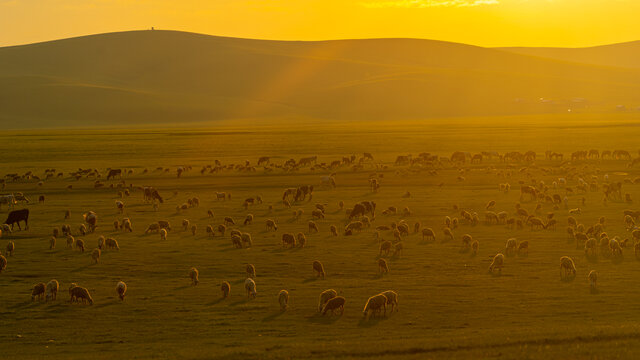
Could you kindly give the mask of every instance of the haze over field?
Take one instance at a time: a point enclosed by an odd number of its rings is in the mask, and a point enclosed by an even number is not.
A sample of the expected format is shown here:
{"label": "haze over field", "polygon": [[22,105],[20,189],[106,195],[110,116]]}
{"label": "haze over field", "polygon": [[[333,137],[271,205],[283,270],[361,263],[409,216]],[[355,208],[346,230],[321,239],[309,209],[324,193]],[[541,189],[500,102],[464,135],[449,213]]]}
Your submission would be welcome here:
{"label": "haze over field", "polygon": [[293,42],[238,39],[170,31],[136,31],[96,35],[0,49],[0,120],[6,128],[71,126],[75,127],[188,122],[207,122],[224,119],[247,118],[370,120],[424,119],[448,117],[580,112],[612,112],[621,104],[632,110],[640,105],[640,65],[640,47],[637,43],[613,45],[594,49],[493,49],[447,42],[410,39],[384,39]]}

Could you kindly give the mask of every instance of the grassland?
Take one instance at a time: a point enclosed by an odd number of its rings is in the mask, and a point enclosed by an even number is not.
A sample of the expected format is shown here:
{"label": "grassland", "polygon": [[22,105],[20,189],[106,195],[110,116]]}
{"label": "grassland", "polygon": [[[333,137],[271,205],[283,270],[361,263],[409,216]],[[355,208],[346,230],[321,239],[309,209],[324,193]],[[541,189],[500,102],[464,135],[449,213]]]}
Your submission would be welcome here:
{"label": "grassland", "polygon": [[[233,121],[214,128],[120,129],[9,132],[0,135],[0,174],[33,172],[40,175],[49,167],[67,173],[82,168],[131,168],[135,173],[123,179],[135,186],[155,186],[167,199],[156,213],[137,190],[125,200],[125,215],[116,214],[117,189],[93,189],[93,180],[64,178],[46,181],[40,188],[35,181],[8,182],[5,193],[20,191],[32,199],[30,229],[1,237],[2,252],[8,239],[16,242],[16,252],[0,276],[0,358],[107,359],[312,358],[579,358],[634,358],[640,349],[640,287],[640,264],[628,247],[620,265],[603,259],[590,264],[564,231],[567,213],[563,206],[554,213],[559,222],[558,230],[512,230],[498,225],[460,225],[454,242],[440,242],[444,216],[458,216],[453,204],[483,214],[486,201],[496,199],[496,211],[514,212],[519,197],[518,180],[532,182],[515,164],[511,178],[501,178],[487,166],[506,171],[506,164],[491,162],[466,167],[465,181],[457,181],[458,170],[446,166],[435,176],[391,165],[396,155],[424,152],[447,156],[454,151],[537,151],[537,166],[557,170],[551,175],[530,167],[531,177],[549,183],[564,175],[557,162],[544,161],[544,150],[568,153],[580,149],[625,149],[636,155],[637,119],[627,114],[609,118],[567,115],[544,118],[452,119],[430,123],[404,122],[249,125]],[[379,211],[389,206],[409,207],[414,214],[405,218],[410,225],[417,221],[438,231],[437,242],[423,242],[418,234],[404,238],[404,254],[390,259],[390,274],[380,277],[377,272],[378,243],[371,229],[351,237],[330,237],[329,225],[344,226],[347,220],[336,204],[342,199],[349,207],[362,200],[376,200]],[[372,153],[377,162],[388,164],[379,193],[370,193],[366,182],[373,168],[355,172],[343,167],[337,171],[335,190],[318,186],[324,171],[273,172],[200,174],[199,169],[217,159],[225,164],[256,160],[266,154],[274,162],[314,155],[323,163],[365,151]],[[100,234],[117,238],[121,251],[105,251],[98,265],[92,265],[90,253],[67,249],[62,238],[54,251],[47,248],[52,229],[68,222],[75,230],[88,209],[100,215],[98,232],[82,237],[92,250]],[[638,205],[603,201],[601,191],[569,197],[569,207],[579,207],[582,196],[587,199],[577,220],[588,226],[604,215],[609,236],[629,237],[622,222],[622,211]],[[229,237],[206,237],[205,225],[221,223],[224,215],[240,220],[249,212],[257,217],[253,225],[236,227],[253,235],[255,245],[249,249],[233,249]],[[368,297],[389,288],[399,292],[399,312],[382,319],[362,320],[362,307]],[[586,176],[610,174],[610,181],[622,181],[640,176],[626,161],[609,160],[573,164]],[[307,234],[308,246],[302,249],[281,249],[281,233],[306,231],[314,203],[328,204],[327,219],[319,221],[320,234]],[[530,241],[530,256],[508,258],[501,277],[486,274],[491,256],[503,250],[507,237]],[[294,204],[306,214],[296,222],[280,201],[283,188],[307,184],[317,185],[312,202]],[[348,299],[343,317],[316,315],[318,293],[330,287],[339,291]],[[61,282],[60,298],[52,304],[30,302],[31,285],[54,278]],[[65,291],[71,281],[88,287],[96,303],[92,306],[70,305]],[[167,242],[143,233],[147,224],[165,218],[174,225]],[[247,302],[243,287],[246,263],[256,265],[258,297]],[[573,256],[578,270],[577,279],[569,283],[559,281],[559,257]],[[461,236],[467,232],[481,243],[477,258],[459,252]],[[135,231],[130,234],[112,230],[112,221],[124,217],[131,217]],[[591,268],[600,272],[600,294],[590,294],[586,276]],[[281,314],[276,297],[281,288],[291,293],[290,310]],[[175,207],[193,196],[200,197],[201,206],[177,213]],[[328,277],[316,280],[310,263],[317,259],[323,261]],[[122,279],[130,286],[124,303],[116,299],[115,283]],[[195,237],[178,229],[184,217],[200,227]],[[223,279],[232,283],[231,298],[220,300],[219,284]],[[266,203],[243,210],[242,199],[261,195]],[[186,272],[193,265],[200,270],[200,284],[192,288]],[[623,184],[623,191],[640,202],[640,185]],[[264,219],[275,218],[280,226],[275,234],[264,230]],[[377,215],[373,225],[389,224],[403,217]],[[216,201],[214,191],[232,192],[232,201]],[[175,168],[190,164],[195,169],[176,179]],[[171,172],[142,174],[144,167],[152,170],[159,166],[171,168]],[[510,182],[514,190],[506,194],[498,191],[497,183]],[[71,209],[72,220],[63,220],[65,209]],[[39,194],[46,196],[45,204],[36,204]],[[536,203],[522,203],[532,213]],[[215,211],[214,219],[207,218],[207,209]],[[555,210],[545,204],[543,213]],[[400,197],[409,190],[412,198]]]}

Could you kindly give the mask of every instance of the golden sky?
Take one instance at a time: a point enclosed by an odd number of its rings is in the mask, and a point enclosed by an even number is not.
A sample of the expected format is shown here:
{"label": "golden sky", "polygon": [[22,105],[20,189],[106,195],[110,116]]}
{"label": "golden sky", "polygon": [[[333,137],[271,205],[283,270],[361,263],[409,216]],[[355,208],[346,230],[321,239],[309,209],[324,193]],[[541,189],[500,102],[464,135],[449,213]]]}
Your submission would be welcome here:
{"label": "golden sky", "polygon": [[14,45],[89,34],[150,28],[181,30],[216,35],[265,39],[310,40],[356,38],[401,37],[422,38],[459,42],[483,46],[587,46],[636,40],[640,39],[640,0],[0,0],[0,46]]}

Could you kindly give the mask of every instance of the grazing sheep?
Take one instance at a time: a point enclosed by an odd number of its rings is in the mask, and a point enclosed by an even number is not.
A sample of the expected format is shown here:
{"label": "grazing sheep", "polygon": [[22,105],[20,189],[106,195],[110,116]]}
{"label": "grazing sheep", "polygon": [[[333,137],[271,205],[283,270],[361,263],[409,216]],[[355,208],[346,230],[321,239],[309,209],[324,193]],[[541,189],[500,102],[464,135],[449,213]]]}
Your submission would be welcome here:
{"label": "grazing sheep", "polygon": [[518,244],[517,254],[520,256],[527,256],[529,251],[529,242],[530,241],[526,240]]}
{"label": "grazing sheep", "polygon": [[305,235],[301,232],[300,232],[296,234],[296,239],[298,244],[302,249],[306,244],[306,239]]}
{"label": "grazing sheep", "polygon": [[123,281],[119,281],[116,286],[116,291],[121,301],[124,301],[126,290],[127,292],[127,285]]}
{"label": "grazing sheep", "polygon": [[228,297],[230,293],[230,285],[227,281],[223,281],[221,284],[222,297],[223,299]]}
{"label": "grazing sheep", "polygon": [[33,301],[37,300],[35,299],[41,300],[45,298],[46,287],[46,283],[39,283],[33,286],[31,297]]}
{"label": "grazing sheep", "polygon": [[570,215],[577,215],[581,214],[581,210],[580,208],[576,208],[574,209],[570,209],[569,212]]}
{"label": "grazing sheep", "polygon": [[116,230],[116,231],[120,229],[120,225],[118,220],[116,219],[113,224],[114,226],[114,230]]}
{"label": "grazing sheep", "polygon": [[517,241],[515,238],[511,238],[507,240],[505,248],[505,255],[508,256],[512,256],[516,254],[518,248],[517,245]]}
{"label": "grazing sheep", "polygon": [[183,231],[187,231],[189,229],[190,221],[187,219],[183,219],[182,222],[182,227]]}
{"label": "grazing sheep", "polygon": [[101,252],[102,251],[98,248],[97,248],[93,250],[92,255],[91,255],[94,262],[96,264],[98,263],[100,258]]}
{"label": "grazing sheep", "polygon": [[401,242],[399,242],[395,244],[394,249],[394,253],[391,255],[394,257],[400,256],[402,252],[403,248],[403,243]]}
{"label": "grazing sheep", "polygon": [[242,244],[242,239],[241,235],[237,234],[234,234],[231,236],[232,244],[234,247],[235,248],[241,249],[243,247]]}
{"label": "grazing sheep", "polygon": [[120,227],[126,231],[133,232],[132,227],[131,220],[128,218],[126,218],[122,220]]}
{"label": "grazing sheep", "polygon": [[149,227],[145,230],[145,234],[147,234],[151,232],[158,232],[160,229],[160,225],[159,227],[158,223],[153,223],[148,226]]}
{"label": "grazing sheep", "polygon": [[242,243],[246,245],[245,247],[248,248],[252,247],[252,238],[250,234],[248,233],[241,233],[241,237]]}
{"label": "grazing sheep", "polygon": [[320,294],[318,306],[318,312],[322,311],[325,305],[330,299],[334,298],[338,295],[337,294],[336,290],[332,289],[327,289]]}
{"label": "grazing sheep", "polygon": [[379,315],[382,310],[384,310],[384,316],[386,316],[386,305],[388,300],[386,296],[382,294],[378,294],[369,298],[366,303],[363,312],[363,318],[368,319],[372,312],[375,315]]}
{"label": "grazing sheep", "polygon": [[312,211],[312,217],[315,218],[320,219],[324,219],[324,216],[325,218],[324,211],[323,213],[320,209],[316,209]]}
{"label": "grazing sheep", "polygon": [[466,252],[470,250],[471,243],[473,240],[471,235],[469,234],[464,234],[462,237],[462,245],[461,252]]}
{"label": "grazing sheep", "polygon": [[479,247],[479,243],[477,240],[473,240],[471,244],[471,256],[476,256],[478,252]]}
{"label": "grazing sheep", "polygon": [[272,219],[267,219],[265,225],[266,223],[266,230],[268,231],[272,230],[273,231],[277,231],[277,226],[274,220]]}
{"label": "grazing sheep", "polygon": [[255,299],[257,294],[256,288],[256,284],[254,280],[248,277],[245,281],[245,289],[247,293],[247,297],[250,299]]}
{"label": "grazing sheep", "polygon": [[66,243],[68,248],[73,248],[75,241],[74,237],[70,235],[67,235],[67,238]]}
{"label": "grazing sheep", "polygon": [[58,291],[59,289],[59,284],[57,280],[53,279],[46,284],[45,300],[48,302],[50,300],[56,300]]}
{"label": "grazing sheep", "polygon": [[316,223],[312,221],[309,221],[308,224],[309,233],[316,232],[316,233],[320,231],[319,230],[318,227]]}
{"label": "grazing sheep", "polygon": [[89,226],[89,232],[93,233],[95,231],[97,224],[97,220],[98,218],[96,213],[92,211],[86,212],[88,213],[83,214],[83,218],[85,221]]}
{"label": "grazing sheep", "polygon": [[331,311],[332,315],[335,314],[336,310],[340,309],[340,315],[342,315],[344,311],[344,305],[346,301],[345,297],[339,296],[335,296],[327,301],[323,308],[322,313],[323,317],[328,311]]}
{"label": "grazing sheep", "polygon": [[251,278],[255,278],[256,276],[256,270],[254,265],[252,264],[247,264],[246,267],[246,271],[247,275]]}
{"label": "grazing sheep", "polygon": [[321,262],[316,260],[314,260],[312,264],[313,269],[316,273],[316,276],[319,277],[325,278],[325,271],[323,266]]}
{"label": "grazing sheep", "polygon": [[166,241],[167,239],[167,233],[166,229],[160,229],[160,240],[162,241]]}
{"label": "grazing sheep", "polygon": [[414,234],[415,234],[420,232],[421,224],[420,222],[416,222],[414,225]]}
{"label": "grazing sheep", "polygon": [[15,249],[15,243],[13,241],[9,241],[6,247],[7,254],[12,257]]}
{"label": "grazing sheep", "polygon": [[282,290],[279,292],[278,299],[280,306],[281,311],[286,311],[288,307],[289,296],[289,292],[286,290]]}
{"label": "grazing sheep", "polygon": [[384,252],[386,257],[387,256],[388,256],[392,246],[392,242],[387,240],[381,243],[380,248],[379,256],[382,256],[383,251]]}
{"label": "grazing sheep", "polygon": [[389,272],[389,268],[387,262],[384,258],[379,258],[378,260],[379,272],[382,273],[387,273]]}
{"label": "grazing sheep", "polygon": [[454,240],[454,237],[452,232],[450,228],[444,228],[443,233],[445,237],[452,241]]}
{"label": "grazing sheep", "polygon": [[249,225],[253,222],[254,216],[252,214],[248,214],[245,218],[243,225]]}
{"label": "grazing sheep", "polygon": [[82,223],[79,227],[79,233],[84,236],[85,234],[86,236],[87,231],[86,226],[83,224]]}
{"label": "grazing sheep", "polygon": [[70,210],[66,210],[65,213],[64,219],[70,219]]}
{"label": "grazing sheep", "polygon": [[504,263],[504,255],[501,253],[497,253],[494,257],[489,267],[489,272],[493,274],[494,273],[496,269],[501,273],[502,268]]}
{"label": "grazing sheep", "polygon": [[397,313],[398,309],[398,295],[395,291],[391,290],[388,290],[381,293],[381,295],[384,295],[387,299],[387,305],[391,305],[391,310],[390,312],[396,311]]}
{"label": "grazing sheep", "polygon": [[119,245],[116,239],[110,238],[106,238],[104,244],[106,248],[111,249],[119,250]]}
{"label": "grazing sheep", "polygon": [[590,289],[591,293],[596,293],[597,291],[597,282],[598,274],[596,270],[591,270],[588,275],[589,285],[590,283]]}
{"label": "grazing sheep", "polygon": [[226,231],[226,226],[222,224],[221,224],[219,225],[218,225],[216,230],[221,233],[221,236],[224,236]]}
{"label": "grazing sheep", "polygon": [[192,286],[194,286],[198,285],[199,281],[199,271],[194,267],[192,267],[189,272],[189,276],[192,281]]}
{"label": "grazing sheep", "polygon": [[574,262],[570,257],[564,256],[560,258],[560,268],[561,280],[565,281],[568,280],[575,278],[576,272],[576,268]]}
{"label": "grazing sheep", "polygon": [[295,237],[293,234],[289,233],[286,233],[282,234],[282,240],[283,248],[286,248],[288,244],[289,245],[292,247],[292,248],[296,246],[296,242]]}
{"label": "grazing sheep", "polygon": [[124,211],[124,208],[125,206],[123,202],[119,200],[118,199],[115,203],[118,210],[121,215]]}
{"label": "grazing sheep", "polygon": [[56,237],[51,237],[50,240],[50,248],[48,249],[53,250],[55,248],[56,244]]}
{"label": "grazing sheep", "polygon": [[423,229],[422,230],[422,238],[424,242],[426,236],[429,240],[435,241],[435,232],[430,228],[425,228]]}
{"label": "grazing sheep", "polygon": [[191,227],[191,232],[193,236],[195,236],[197,231],[197,225],[195,224],[194,223]]}
{"label": "grazing sheep", "polygon": [[331,225],[330,227],[330,231],[333,237],[334,236],[338,236],[337,227],[335,225]]}
{"label": "grazing sheep", "polygon": [[1,253],[0,256],[0,273],[4,270],[6,269],[7,264],[7,260]]}
{"label": "grazing sheep", "polygon": [[76,249],[78,249],[82,251],[84,254],[85,249],[84,242],[82,239],[76,239],[75,244]]}
{"label": "grazing sheep", "polygon": [[234,218],[229,217],[225,217],[224,220],[224,225],[228,226],[229,225],[235,225],[235,223],[233,219]]}
{"label": "grazing sheep", "polygon": [[208,209],[207,214],[209,218],[213,218],[214,216],[214,214],[212,210],[209,210]]}
{"label": "grazing sheep", "polygon": [[89,291],[86,288],[78,286],[74,284],[71,284],[73,285],[69,288],[69,292],[71,296],[71,302],[73,303],[75,298],[76,303],[80,301],[81,298],[83,304],[86,304],[87,302],[91,305],[93,305],[93,300],[90,295]]}
{"label": "grazing sheep", "polygon": [[169,221],[165,220],[161,220],[157,222],[160,229],[163,229],[170,232],[171,228]]}

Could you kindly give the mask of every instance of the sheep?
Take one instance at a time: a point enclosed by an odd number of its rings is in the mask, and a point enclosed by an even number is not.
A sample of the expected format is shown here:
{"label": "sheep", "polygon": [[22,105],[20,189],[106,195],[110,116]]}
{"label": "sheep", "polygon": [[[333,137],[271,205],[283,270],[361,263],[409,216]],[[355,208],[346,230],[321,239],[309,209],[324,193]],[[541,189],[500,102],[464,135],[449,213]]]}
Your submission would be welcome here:
{"label": "sheep", "polygon": [[93,233],[94,232],[97,225],[97,220],[98,218],[96,213],[92,211],[86,212],[88,213],[83,214],[83,218],[85,221],[89,226],[89,232]]}
{"label": "sheep", "polygon": [[316,232],[316,233],[320,231],[319,230],[318,227],[316,223],[312,221],[309,221],[308,224],[309,233]]}
{"label": "sheep", "polygon": [[84,236],[85,234],[86,236],[87,231],[86,226],[83,224],[81,224],[78,229],[80,234]]}
{"label": "sheep", "polygon": [[452,232],[450,228],[444,228],[443,232],[445,237],[452,241],[454,240],[454,237]]}
{"label": "sheep", "polygon": [[65,214],[64,219],[70,219],[70,210],[65,210]]}
{"label": "sheep", "polygon": [[588,280],[590,285],[590,289],[591,293],[596,293],[597,291],[597,282],[598,274],[596,270],[591,270],[588,274]]}
{"label": "sheep", "polygon": [[84,241],[81,239],[76,239],[75,244],[76,249],[80,249],[83,254],[85,250]]}
{"label": "sheep", "polygon": [[169,221],[165,220],[161,220],[157,222],[160,229],[163,229],[170,232],[171,228]]}
{"label": "sheep", "polygon": [[473,240],[473,242],[471,244],[471,256],[476,256],[478,252],[479,246],[479,242],[477,240]]}
{"label": "sheep", "polygon": [[120,225],[120,228],[125,230],[126,231],[133,232],[132,227],[131,220],[128,218],[124,218],[126,219],[123,219]]}
{"label": "sheep", "polygon": [[91,255],[94,262],[96,264],[98,263],[100,258],[101,252],[102,251],[98,248],[94,249]]}
{"label": "sheep", "polygon": [[69,235],[67,235],[67,238],[66,243],[68,248],[72,248],[75,242],[75,240],[73,236]]}
{"label": "sheep", "polygon": [[199,281],[199,270],[194,267],[192,267],[189,272],[189,276],[192,281],[192,286],[194,286],[198,285]]}
{"label": "sheep", "polygon": [[246,267],[246,271],[247,275],[251,278],[255,278],[256,276],[256,270],[254,265],[252,264],[247,264]]}
{"label": "sheep", "polygon": [[315,218],[320,219],[324,219],[325,216],[323,212],[319,209],[316,209],[312,211],[312,217]]}
{"label": "sheep", "polygon": [[233,219],[234,218],[229,217],[225,217],[224,220],[224,225],[228,226],[229,225],[235,225],[235,223]]}
{"label": "sheep", "polygon": [[381,243],[380,248],[379,256],[382,256],[383,251],[387,257],[388,256],[392,246],[392,242],[387,240]]}
{"label": "sheep", "polygon": [[77,302],[81,299],[84,305],[88,302],[91,305],[93,305],[93,300],[90,295],[89,291],[86,288],[78,286],[74,284],[71,284],[73,285],[69,288],[69,292],[71,296],[71,302],[73,303],[75,298],[76,303]]}
{"label": "sheep", "polygon": [[379,258],[378,261],[379,271],[381,274],[390,272],[389,271],[389,268],[387,262],[384,258]]}
{"label": "sheep", "polygon": [[119,245],[116,239],[110,238],[106,238],[104,244],[106,249],[107,248],[112,249],[119,250]]}
{"label": "sheep", "polygon": [[51,250],[55,249],[56,243],[56,237],[51,237],[50,240],[50,245],[49,249]]}
{"label": "sheep", "polygon": [[395,291],[391,290],[388,290],[381,293],[381,295],[383,295],[387,298],[387,302],[386,305],[391,305],[391,310],[390,312],[396,311],[397,313],[398,309],[398,295]]}
{"label": "sheep", "polygon": [[290,233],[285,233],[283,234],[282,235],[282,240],[283,248],[286,248],[288,244],[289,245],[292,247],[292,248],[296,246],[296,241],[294,235]]}
{"label": "sheep", "polygon": [[124,211],[124,208],[125,206],[123,202],[119,200],[118,199],[115,203],[118,210],[121,215]]}
{"label": "sheep", "polygon": [[7,265],[7,260],[1,253],[0,256],[0,273],[4,270],[6,269]]}
{"label": "sheep", "polygon": [[573,261],[570,257],[566,256],[564,256],[560,258],[560,268],[561,280],[566,281],[566,280],[570,280],[574,278],[576,274],[576,269],[575,265]]}
{"label": "sheep", "polygon": [[471,235],[469,234],[464,234],[462,237],[462,247],[460,251],[461,252],[465,252],[469,251],[471,244],[471,243],[473,240]]}
{"label": "sheep", "polygon": [[244,219],[243,225],[249,225],[253,222],[254,216],[252,214],[248,214],[247,216],[246,214],[245,221]]}
{"label": "sheep", "polygon": [[191,222],[187,219],[183,219],[182,222],[182,227],[183,231],[187,231],[189,227],[190,223]]}
{"label": "sheep", "polygon": [[224,280],[221,284],[221,286],[222,298],[224,299],[228,297],[230,293],[230,286],[229,282],[225,281]]}
{"label": "sheep", "polygon": [[160,240],[162,241],[166,241],[167,239],[167,233],[166,229],[162,228],[164,229],[160,229]]}
{"label": "sheep", "polygon": [[529,247],[529,242],[530,241],[526,240],[518,244],[517,253],[520,256],[526,256],[528,255]]}
{"label": "sheep", "polygon": [[46,284],[45,300],[48,302],[50,300],[56,300],[58,291],[59,289],[59,284],[57,280],[53,279]]}
{"label": "sheep", "polygon": [[238,234],[234,234],[231,236],[232,244],[234,247],[235,248],[241,249],[243,247],[242,243],[242,239],[241,235]]}
{"label": "sheep", "polygon": [[296,234],[296,239],[298,244],[302,249],[306,244],[306,239],[305,235],[301,232],[300,232]]}
{"label": "sheep", "polygon": [[277,226],[276,222],[272,219],[267,219],[265,223],[266,225],[266,230],[268,231],[272,230],[273,231],[277,231]]}
{"label": "sheep", "polygon": [[496,269],[501,273],[504,262],[504,255],[501,253],[497,253],[494,257],[489,267],[489,271],[492,275],[494,273]]}
{"label": "sheep", "polygon": [[12,257],[15,249],[15,243],[13,241],[9,241],[6,247],[7,254]]}
{"label": "sheep", "polygon": [[366,303],[363,312],[363,317],[367,320],[371,313],[375,314],[379,314],[384,309],[384,316],[386,316],[386,305],[388,300],[386,296],[382,294],[378,294],[369,298]]}
{"label": "sheep", "polygon": [[430,240],[433,241],[435,241],[435,232],[430,228],[425,228],[423,229],[422,230],[422,238],[424,242],[425,238],[425,237]]}
{"label": "sheep", "polygon": [[344,200],[343,202],[342,200],[338,202],[338,205],[340,210],[344,210]]}
{"label": "sheep", "polygon": [[488,202],[485,207],[486,210],[490,210],[492,208],[496,205],[496,201],[494,200],[492,200]]}
{"label": "sheep", "polygon": [[281,290],[278,295],[278,299],[280,306],[281,311],[283,312],[287,310],[288,306],[289,296],[289,292],[286,290]]}
{"label": "sheep", "polygon": [[45,298],[46,287],[46,283],[39,283],[33,286],[31,297],[32,301],[36,301],[36,297],[39,300]]}
{"label": "sheep", "polygon": [[360,231],[362,230],[364,226],[363,222],[359,221],[352,221],[345,227],[345,231],[349,230],[354,231]]}
{"label": "sheep", "polygon": [[195,224],[194,223],[191,227],[191,232],[193,236],[195,236],[197,231],[197,225]]}
{"label": "sheep", "polygon": [[570,215],[577,215],[581,214],[581,209],[579,208],[573,208],[575,209],[570,209],[569,212]]}
{"label": "sheep", "polygon": [[420,232],[421,224],[420,222],[416,222],[414,225],[414,226],[413,230],[414,229],[413,233],[416,234]]}
{"label": "sheep", "polygon": [[314,260],[312,264],[313,269],[316,273],[316,277],[322,277],[324,280],[325,276],[325,271],[323,266],[321,262],[316,260]]}
{"label": "sheep", "polygon": [[116,286],[116,292],[121,301],[124,301],[126,290],[127,292],[127,285],[123,281],[119,281]]}
{"label": "sheep", "polygon": [[338,236],[337,227],[335,225],[331,225],[330,227],[330,231],[332,236],[336,236],[336,237]]}
{"label": "sheep", "polygon": [[401,242],[399,242],[395,244],[394,249],[394,253],[391,255],[394,257],[400,256],[402,252],[403,248],[403,243]]}
{"label": "sheep", "polygon": [[145,234],[147,234],[151,232],[159,232],[160,228],[161,227],[157,224],[159,223],[153,223],[148,226],[149,227],[145,230]]}
{"label": "sheep", "polygon": [[[221,232],[221,236],[224,236],[227,228],[224,224],[219,224],[216,228],[216,229],[220,234]],[[214,234],[216,233],[212,232],[212,236],[214,236]]]}
{"label": "sheep", "polygon": [[517,245],[517,241],[515,238],[511,238],[507,240],[505,248],[505,255],[507,256],[511,256],[515,255],[518,248]]}
{"label": "sheep", "polygon": [[256,284],[254,280],[248,277],[245,281],[245,289],[247,293],[247,297],[250,299],[255,299],[257,294],[256,288]]}
{"label": "sheep", "polygon": [[334,315],[336,310],[340,309],[340,315],[342,315],[344,311],[344,305],[346,301],[345,297],[339,296],[335,296],[327,301],[323,308],[322,313],[323,316],[330,310],[333,316],[333,313]]}
{"label": "sheep", "polygon": [[120,229],[120,225],[118,220],[116,220],[118,219],[114,220],[113,224],[114,226],[114,230],[116,230],[116,231]]}
{"label": "sheep", "polygon": [[330,299],[334,298],[338,295],[337,294],[336,290],[332,289],[327,289],[320,294],[318,306],[318,312],[322,311],[325,305]]}
{"label": "sheep", "polygon": [[207,214],[209,218],[213,218],[214,216],[214,214],[212,210],[209,210],[208,209]]}
{"label": "sheep", "polygon": [[211,236],[215,236],[214,230],[212,226],[211,225],[207,225],[206,229],[206,233]]}
{"label": "sheep", "polygon": [[246,246],[244,247],[248,248],[252,247],[252,238],[250,234],[248,233],[241,233],[241,239],[243,244],[246,244]]}

